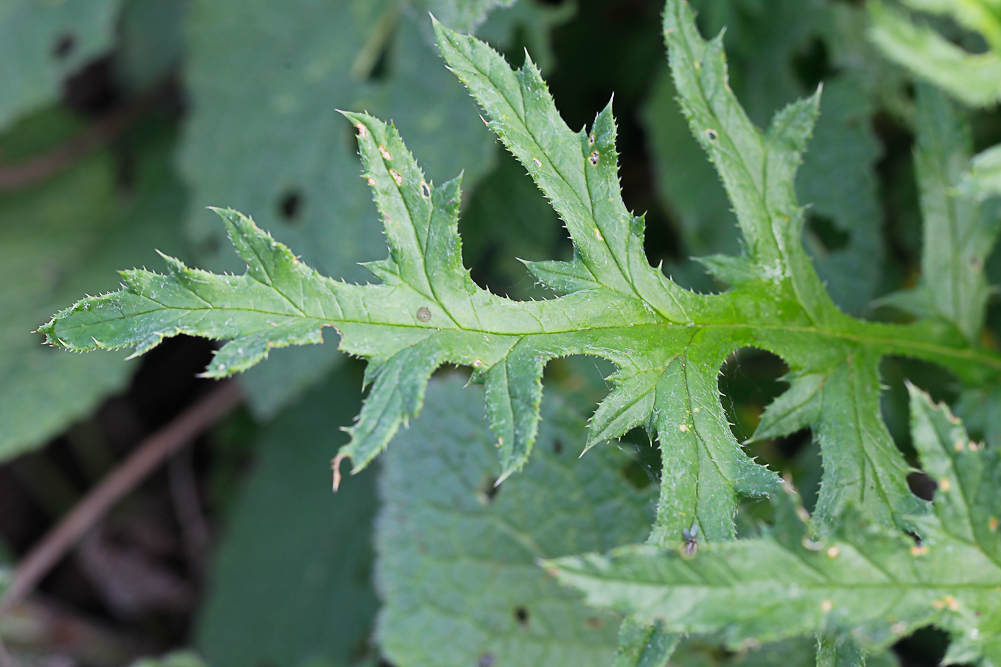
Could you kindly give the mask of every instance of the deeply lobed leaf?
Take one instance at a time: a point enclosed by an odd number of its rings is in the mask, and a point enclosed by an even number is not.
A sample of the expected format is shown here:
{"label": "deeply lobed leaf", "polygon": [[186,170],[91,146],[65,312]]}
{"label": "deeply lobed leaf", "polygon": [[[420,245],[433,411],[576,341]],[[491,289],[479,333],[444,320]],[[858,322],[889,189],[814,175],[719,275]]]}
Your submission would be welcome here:
{"label": "deeply lobed leaf", "polygon": [[617,364],[613,390],[595,412],[588,438],[589,447],[644,424],[660,442],[664,471],[653,543],[671,542],[693,526],[707,540],[730,539],[739,495],[765,495],[778,487],[777,476],[751,460],[734,439],[719,401],[716,377],[723,360],[743,346],[772,350],[790,364],[794,387],[765,414],[761,434],[775,435],[810,425],[819,433],[827,468],[817,512],[817,524],[826,531],[836,513],[854,502],[882,524],[907,523],[925,509],[903,481],[909,469],[879,418],[878,362],[886,353],[911,356],[939,363],[974,385],[999,376],[1001,358],[973,346],[951,326],[929,320],[905,327],[855,321],[839,312],[830,301],[800,242],[803,212],[795,197],[792,182],[818,111],[819,94],[781,110],[763,134],[751,124],[729,89],[721,40],[703,41],[686,4],[672,0],[665,11],[665,30],[677,88],[692,129],[720,172],[746,241],[746,256],[709,258],[705,263],[733,288],[725,294],[704,296],[683,290],[647,262],[643,250],[643,219],[626,211],[619,192],[611,107],[602,110],[589,130],[574,133],[563,123],[533,62],[516,72],[488,45],[435,24],[441,54],[485,110],[489,125],[522,163],[561,216],[576,246],[573,261],[531,263],[529,269],[563,296],[522,303],[495,296],[474,284],[463,266],[457,227],[459,180],[436,186],[428,182],[394,128],[365,114],[346,114],[356,128],[366,178],[383,219],[390,256],[367,265],[380,284],[355,285],[329,279],[304,266],[290,251],[235,211],[219,211],[247,270],[243,276],[213,275],[167,259],[168,274],[127,271],[122,291],[77,303],[42,328],[51,343],[73,350],[134,346],[139,354],[168,336],[184,333],[226,340],[205,374],[214,378],[243,370],[263,358],[270,348],[321,342],[323,326],[336,327],[345,351],[369,359],[367,380],[373,387],[339,459],[349,456],[359,471],[384,448],[397,429],[420,410],[428,377],[444,363],[473,366],[475,380],[484,382],[488,415],[497,439],[503,479],[524,466],[539,426],[542,370],[549,359],[574,354],[601,356]]}

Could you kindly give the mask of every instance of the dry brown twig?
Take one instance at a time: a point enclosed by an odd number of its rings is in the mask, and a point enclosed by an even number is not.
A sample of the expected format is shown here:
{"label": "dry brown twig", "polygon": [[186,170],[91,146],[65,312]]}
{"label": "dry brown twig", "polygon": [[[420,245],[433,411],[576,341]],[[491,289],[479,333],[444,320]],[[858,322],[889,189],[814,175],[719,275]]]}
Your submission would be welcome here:
{"label": "dry brown twig", "polygon": [[69,167],[82,156],[110,142],[132,124],[169,90],[170,80],[99,119],[72,139],[48,152],[19,164],[5,165],[0,160],[0,191],[14,190],[27,187],[43,181]]}
{"label": "dry brown twig", "polygon": [[0,600],[0,618],[21,602],[78,541],[122,498],[172,455],[236,406],[242,397],[236,382],[226,381],[179,415],[170,423],[146,439],[117,467],[93,489],[32,549],[15,570],[11,583]]}

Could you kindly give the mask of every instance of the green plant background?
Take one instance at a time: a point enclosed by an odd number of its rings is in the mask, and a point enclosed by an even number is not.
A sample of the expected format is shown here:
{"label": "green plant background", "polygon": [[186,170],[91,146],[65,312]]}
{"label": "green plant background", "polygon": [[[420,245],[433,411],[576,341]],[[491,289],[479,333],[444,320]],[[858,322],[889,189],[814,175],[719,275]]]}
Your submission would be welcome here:
{"label": "green plant background", "polygon": [[[719,180],[688,130],[664,56],[659,1],[478,2],[149,0],[79,1],[12,0],[0,9],[0,434],[0,458],[34,503],[64,510],[75,497],[40,471],[84,467],[103,451],[80,433],[105,428],[109,401],[180,372],[193,373],[200,363],[149,369],[120,353],[72,355],[41,347],[33,328],[77,297],[116,289],[116,269],[160,265],[154,249],[214,271],[241,271],[210,205],[240,209],[325,275],[355,282],[369,279],[357,262],[383,258],[386,244],[360,168],[352,127],[335,109],[364,110],[393,122],[436,184],[464,172],[460,225],[466,262],[478,284],[518,299],[550,296],[516,260],[569,259],[571,248],[558,219],[528,177],[481,122],[477,106],[437,55],[427,11],[460,31],[474,30],[519,66],[526,48],[541,66],[563,117],[574,130],[589,123],[613,93],[619,126],[620,177],[628,209],[647,212],[647,256],[684,286],[710,293],[723,289],[691,256],[741,251],[737,224]],[[122,627],[156,650],[192,645],[212,666],[269,665],[296,667],[377,664],[380,654],[395,665],[611,664],[619,618],[582,606],[579,596],[548,581],[534,561],[643,541],[653,508],[659,463],[643,432],[630,432],[618,446],[576,458],[585,440],[582,419],[606,393],[607,368],[590,359],[558,359],[547,368],[543,431],[529,466],[488,498],[493,450],[478,396],[453,376],[433,380],[424,414],[396,439],[379,468],[349,479],[337,495],[329,494],[329,464],[361,402],[361,367],[329,344],[273,351],[268,361],[239,377],[247,406],[199,443],[198,482],[217,530],[200,595],[182,623],[154,615]],[[810,204],[803,241],[833,299],[843,311],[867,319],[900,320],[891,302],[921,313],[920,304],[893,296],[926,283],[936,269],[921,263],[922,223],[915,177],[915,77],[944,85],[910,53],[868,39],[872,20],[862,6],[832,0],[706,0],[695,2],[703,35],[725,31],[732,89],[760,128],[776,110],[824,85],[822,113],[795,184],[799,201]],[[960,393],[954,378],[916,362],[891,357],[882,363],[882,411],[892,434],[913,464],[904,378],[954,405],[976,436],[1001,445],[1001,409],[990,390]],[[736,440],[750,439],[765,407],[784,389],[782,361],[749,347],[728,358],[718,382]],[[756,442],[750,453],[793,479],[812,510],[821,472],[818,446],[803,433]],[[737,655],[701,639],[682,643],[671,664],[815,664],[813,641],[789,640]],[[123,108],[135,111],[110,137],[32,182],[19,181],[32,162],[52,155]],[[945,645],[940,634],[920,633],[868,662],[934,664]],[[994,106],[962,110],[971,122],[970,148],[978,153],[1001,141],[1001,117]],[[934,28],[971,51],[998,49],[988,25],[941,20]],[[991,196],[997,158],[984,152],[967,190]],[[749,536],[770,508],[750,501],[737,514],[738,533]],[[1001,333],[998,310],[988,303],[981,342],[994,349]],[[27,548],[1,520],[0,537],[12,541],[11,564]],[[1001,266],[983,248],[991,285],[1001,279]],[[83,613],[113,617],[99,600],[88,600]],[[177,654],[160,665],[198,664]],[[585,512],[616,516],[587,524]],[[186,402],[164,390],[163,405]]]}

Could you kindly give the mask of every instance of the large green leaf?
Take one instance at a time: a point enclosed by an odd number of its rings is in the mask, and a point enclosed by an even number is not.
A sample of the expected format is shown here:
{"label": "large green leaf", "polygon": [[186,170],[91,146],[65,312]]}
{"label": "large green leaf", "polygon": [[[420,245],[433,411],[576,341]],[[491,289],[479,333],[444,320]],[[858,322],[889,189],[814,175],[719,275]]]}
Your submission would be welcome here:
{"label": "large green leaf", "polygon": [[605,448],[578,460],[584,440],[584,421],[559,403],[557,396],[547,395],[536,455],[521,474],[495,487],[499,473],[493,443],[481,427],[482,390],[464,389],[457,378],[431,382],[423,414],[386,454],[379,486],[383,504],[377,529],[377,583],[385,605],[380,615],[378,637],[385,655],[398,667],[467,667],[474,665],[606,667],[614,657],[618,617],[588,609],[576,595],[563,590],[534,565],[537,559],[644,539],[653,516],[654,488],[638,492],[620,472],[630,461],[629,455],[615,448]]}
{"label": "large green leaf", "polygon": [[822,528],[853,501],[884,525],[924,511],[903,480],[910,469],[893,444],[879,415],[879,359],[890,353],[943,364],[967,383],[986,383],[1000,374],[1001,357],[972,345],[951,327],[931,320],[903,327],[852,320],[834,307],[801,244],[803,213],[793,195],[794,174],[817,112],[817,96],[780,110],[766,133],[755,130],[728,89],[720,40],[702,41],[686,5],[669,2],[664,24],[678,89],[693,131],[720,171],[745,240],[746,256],[702,258],[732,289],[725,294],[704,296],[684,291],[648,263],[643,252],[643,219],[627,212],[619,195],[611,108],[601,110],[589,132],[573,133],[561,120],[532,61],[516,73],[489,46],[436,24],[442,55],[485,109],[490,127],[524,165],[561,216],[576,245],[574,261],[528,263],[537,278],[565,296],[541,301],[514,302],[476,287],[463,267],[457,230],[458,180],[434,187],[417,166],[395,129],[366,114],[346,114],[357,130],[365,174],[375,194],[390,247],[390,258],[367,265],[382,284],[355,285],[322,277],[243,216],[229,210],[220,212],[248,272],[240,276],[208,274],[168,258],[168,275],[127,270],[123,291],[78,302],[42,328],[52,344],[75,350],[132,346],[143,353],[165,337],[185,333],[230,341],[217,354],[206,375],[223,377],[259,362],[271,348],[320,342],[323,326],[337,327],[344,351],[369,359],[370,394],[339,458],[350,457],[359,471],[384,448],[400,425],[419,412],[430,373],[445,363],[472,366],[485,385],[487,406],[505,478],[525,465],[538,429],[542,370],[549,359],[577,353],[603,357],[618,365],[613,389],[590,421],[589,447],[645,424],[657,434],[663,459],[662,490],[654,540],[673,540],[695,524],[704,539],[729,538],[739,495],[764,495],[778,487],[776,475],[751,460],[732,435],[718,396],[717,373],[726,356],[746,345],[773,351],[787,362],[795,379],[790,395],[821,403],[786,421],[765,415],[773,433],[809,425],[819,431],[826,464],[816,517]]}
{"label": "large green leaf", "polygon": [[982,203],[978,198],[957,191],[971,166],[972,141],[968,122],[944,95],[927,85],[918,87],[917,106],[918,144],[915,157],[923,219],[922,279],[917,289],[884,297],[883,302],[900,307],[921,316],[939,318],[952,323],[972,341],[979,338],[991,289],[987,282],[984,265],[1001,229],[1001,209],[996,202]]}
{"label": "large green leaf", "polygon": [[0,130],[6,130],[9,124],[24,113],[36,111],[57,101],[64,78],[90,61],[110,51],[114,38],[114,28],[120,0],[63,0],[56,2],[45,0],[6,0],[0,7]]}
{"label": "large green leaf", "polygon": [[358,399],[345,372],[337,372],[303,401],[266,427],[260,438],[254,470],[241,493],[213,566],[210,590],[197,627],[197,643],[212,667],[238,667],[267,664],[277,667],[300,667],[312,659],[346,665],[365,654],[378,602],[369,576],[373,560],[372,525],[376,508],[374,471],[350,479],[337,494],[331,494],[329,460],[344,437],[337,428],[357,410]]}
{"label": "large green leaf", "polygon": [[[303,260],[327,275],[359,282],[366,275],[357,263],[377,258],[385,246],[377,227],[368,223],[374,214],[369,193],[359,176],[356,149],[345,124],[333,110],[362,108],[393,120],[421,156],[430,177],[439,180],[464,170],[466,183],[473,183],[493,167],[494,144],[462,89],[443,67],[417,22],[426,23],[426,12],[401,8],[395,0],[340,0],[318,3],[305,0],[278,4],[265,0],[194,0],[188,9],[188,48],[185,75],[193,107],[181,153],[182,170],[192,190],[188,230],[205,264],[220,271],[238,268],[227,251],[225,238],[204,207],[217,204],[252,212],[262,227],[302,253]],[[332,346],[284,352],[276,363],[263,364],[245,377],[248,399],[258,416],[270,417],[342,359]],[[431,7],[467,26],[478,24],[498,1],[438,0]],[[523,24],[545,32],[552,17],[529,5],[514,22],[498,18],[512,32]]]}
{"label": "large green leaf", "polygon": [[[590,603],[658,622],[674,632],[720,633],[731,647],[814,632],[845,633],[864,648],[882,649],[919,626],[934,623],[952,632],[953,641],[945,663],[1001,664],[1001,539],[997,525],[1001,509],[998,451],[972,442],[959,422],[943,406],[933,406],[927,395],[911,386],[912,433],[921,462],[938,485],[933,514],[913,518],[922,541],[876,526],[855,511],[847,511],[835,532],[822,540],[799,516],[804,513],[793,494],[776,498],[776,525],[761,538],[709,544],[692,558],[682,548],[624,547],[607,556],[589,555],[552,560],[546,565],[560,580],[585,592]],[[842,659],[857,663],[852,645],[823,640],[819,665]]]}
{"label": "large green leaf", "polygon": [[[143,126],[133,188],[125,191],[119,180],[120,167],[111,151],[98,151],[81,159],[69,169],[37,187],[0,194],[0,312],[4,312],[0,332],[0,462],[43,443],[94,408],[104,398],[122,388],[137,365],[124,362],[123,355],[59,355],[41,346],[42,336],[31,333],[43,312],[81,292],[98,293],[120,286],[113,270],[123,265],[155,262],[154,248],[178,252],[176,221],[183,207],[183,194],[170,169],[170,143],[173,133],[155,124]],[[0,140],[5,151],[27,157],[53,141],[76,132],[79,125],[60,112],[48,111],[25,119]]]}

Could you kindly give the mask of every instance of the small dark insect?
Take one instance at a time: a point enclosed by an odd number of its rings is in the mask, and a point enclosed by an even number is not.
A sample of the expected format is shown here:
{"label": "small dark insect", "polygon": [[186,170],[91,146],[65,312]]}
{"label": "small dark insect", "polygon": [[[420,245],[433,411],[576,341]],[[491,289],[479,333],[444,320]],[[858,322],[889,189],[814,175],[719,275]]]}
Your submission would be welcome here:
{"label": "small dark insect", "polygon": [[690,557],[696,554],[698,547],[698,528],[697,524],[693,524],[691,528],[683,530],[683,535],[685,542],[683,549],[686,556]]}
{"label": "small dark insect", "polygon": [[419,321],[425,323],[429,322],[431,318],[431,314],[430,310],[426,307],[421,306],[417,311],[416,316]]}

